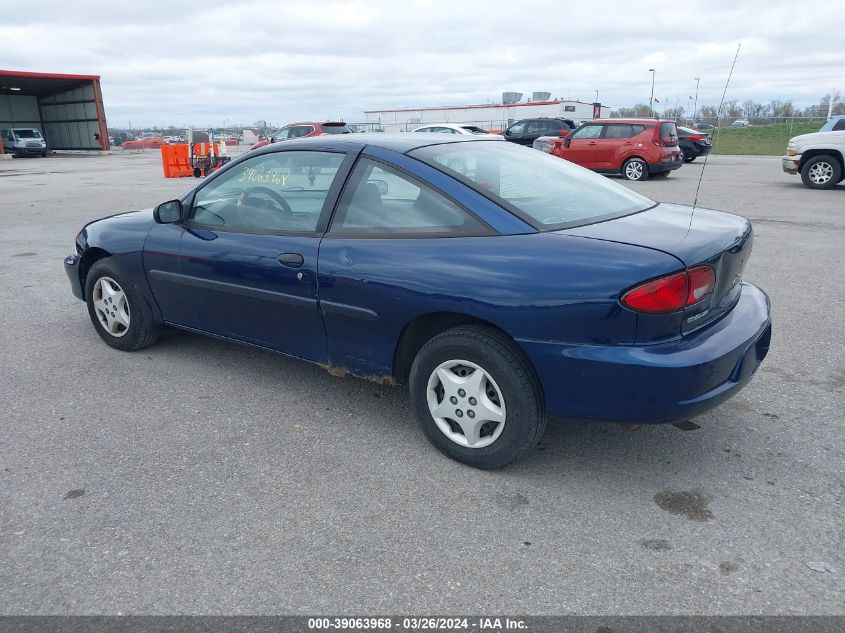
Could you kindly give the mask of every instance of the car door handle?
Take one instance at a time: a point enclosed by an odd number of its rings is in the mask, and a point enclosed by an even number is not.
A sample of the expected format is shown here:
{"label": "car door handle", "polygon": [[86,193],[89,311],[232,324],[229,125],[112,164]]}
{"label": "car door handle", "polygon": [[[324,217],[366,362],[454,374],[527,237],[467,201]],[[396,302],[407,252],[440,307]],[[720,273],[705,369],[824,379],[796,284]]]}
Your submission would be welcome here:
{"label": "car door handle", "polygon": [[598,143],[594,141],[591,141],[587,143],[590,146],[594,146]]}
{"label": "car door handle", "polygon": [[293,268],[297,268],[301,267],[304,263],[304,259],[302,255],[298,253],[282,253],[277,258],[280,263],[285,266]]}

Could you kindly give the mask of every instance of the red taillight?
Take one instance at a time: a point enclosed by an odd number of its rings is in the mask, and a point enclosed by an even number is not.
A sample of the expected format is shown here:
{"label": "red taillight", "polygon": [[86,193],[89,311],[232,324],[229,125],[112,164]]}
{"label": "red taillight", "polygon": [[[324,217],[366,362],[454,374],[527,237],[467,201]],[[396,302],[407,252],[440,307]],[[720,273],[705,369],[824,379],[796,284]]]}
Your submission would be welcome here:
{"label": "red taillight", "polygon": [[689,292],[686,304],[688,307],[703,300],[713,291],[715,284],[715,274],[713,270],[710,266],[699,266],[688,270],[689,286]]}
{"label": "red taillight", "polygon": [[703,135],[688,135],[687,138],[688,139],[692,141],[700,141],[704,140],[705,136]]}
{"label": "red taillight", "polygon": [[621,302],[627,307],[637,312],[654,313],[668,313],[675,312],[704,300],[713,290],[715,283],[715,272],[708,266],[700,266],[687,271],[669,275],[643,284],[632,289],[623,295]]}

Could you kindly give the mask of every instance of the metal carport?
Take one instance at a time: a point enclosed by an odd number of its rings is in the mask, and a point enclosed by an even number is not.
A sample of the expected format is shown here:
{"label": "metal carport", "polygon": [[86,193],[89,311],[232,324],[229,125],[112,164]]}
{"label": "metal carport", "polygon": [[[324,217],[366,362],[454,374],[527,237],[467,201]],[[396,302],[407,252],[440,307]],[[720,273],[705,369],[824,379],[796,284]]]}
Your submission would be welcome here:
{"label": "metal carport", "polygon": [[109,150],[109,142],[99,76],[0,70],[0,130],[15,127],[29,127],[39,129],[46,139],[50,150]]}

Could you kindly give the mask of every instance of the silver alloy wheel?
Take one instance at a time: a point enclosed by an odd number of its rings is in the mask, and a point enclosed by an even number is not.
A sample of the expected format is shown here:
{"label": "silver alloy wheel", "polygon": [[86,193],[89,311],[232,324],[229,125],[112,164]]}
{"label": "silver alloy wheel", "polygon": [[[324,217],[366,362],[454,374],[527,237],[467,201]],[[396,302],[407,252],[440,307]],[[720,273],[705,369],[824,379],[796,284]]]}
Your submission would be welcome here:
{"label": "silver alloy wheel", "polygon": [[92,297],[95,313],[100,324],[106,332],[115,337],[122,337],[128,331],[130,324],[130,311],[125,293],[118,283],[110,277],[101,277],[94,283]]}
{"label": "silver alloy wheel", "polygon": [[643,173],[643,164],[638,161],[631,161],[626,165],[625,170],[625,174],[628,179],[633,180],[638,180],[642,177]]}
{"label": "silver alloy wheel", "polygon": [[821,185],[828,183],[833,178],[833,167],[830,163],[823,161],[819,161],[810,166],[808,173],[808,177],[814,184]]}
{"label": "silver alloy wheel", "polygon": [[462,446],[475,449],[489,446],[500,437],[506,422],[506,408],[502,392],[492,377],[483,368],[467,360],[450,360],[441,364],[432,372],[427,385],[427,402],[432,416],[437,426],[450,440]]}

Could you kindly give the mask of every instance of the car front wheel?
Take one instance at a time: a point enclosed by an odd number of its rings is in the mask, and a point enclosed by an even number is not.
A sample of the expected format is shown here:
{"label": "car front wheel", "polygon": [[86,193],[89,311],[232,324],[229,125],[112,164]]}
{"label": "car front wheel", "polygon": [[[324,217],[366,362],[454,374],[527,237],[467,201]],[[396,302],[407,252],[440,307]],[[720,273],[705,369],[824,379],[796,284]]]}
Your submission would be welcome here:
{"label": "car front wheel", "polygon": [[476,468],[489,469],[501,468],[518,459],[538,442],[545,429],[546,422],[541,391],[533,370],[522,352],[510,339],[493,329],[479,326],[464,326],[444,331],[425,344],[414,360],[409,379],[411,402],[423,432],[435,447],[451,458]]}
{"label": "car front wheel", "polygon": [[112,256],[97,261],[91,266],[86,278],[85,295],[90,317],[95,329],[102,340],[112,347],[124,351],[134,351],[150,345],[157,339],[157,329],[148,310],[144,310],[143,299],[129,276]]}
{"label": "car front wheel", "polygon": [[643,181],[647,179],[649,175],[649,169],[647,164],[642,158],[631,158],[624,163],[622,167],[622,174],[626,179],[636,181]]}
{"label": "car front wheel", "polygon": [[829,155],[816,155],[807,160],[801,168],[801,175],[804,185],[810,188],[817,189],[829,189],[835,186],[842,178],[842,168],[839,162],[833,157]]}

